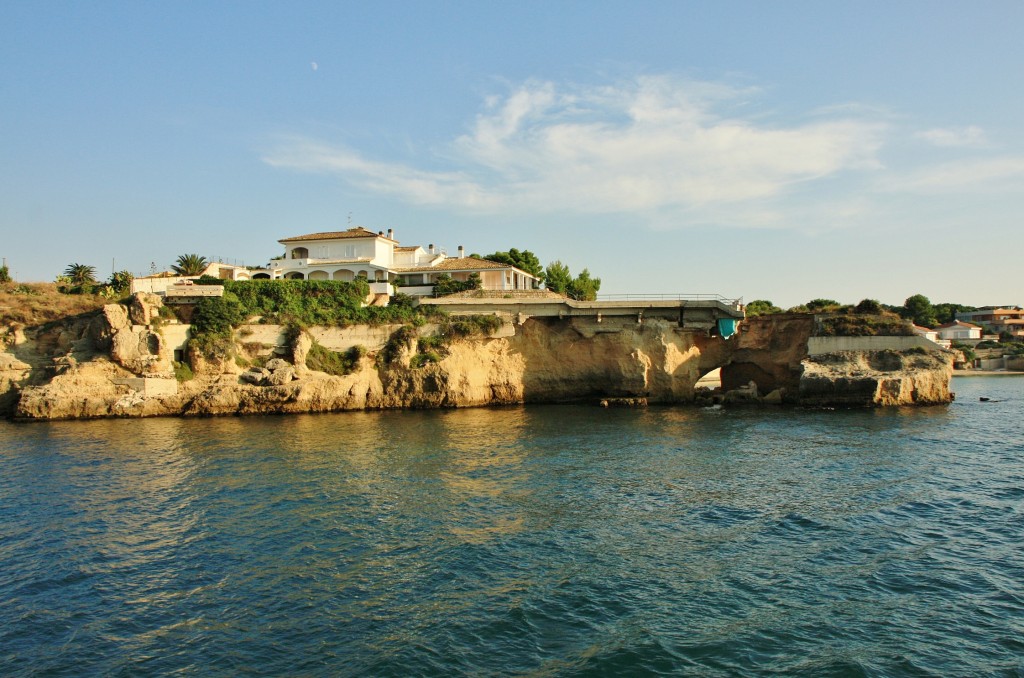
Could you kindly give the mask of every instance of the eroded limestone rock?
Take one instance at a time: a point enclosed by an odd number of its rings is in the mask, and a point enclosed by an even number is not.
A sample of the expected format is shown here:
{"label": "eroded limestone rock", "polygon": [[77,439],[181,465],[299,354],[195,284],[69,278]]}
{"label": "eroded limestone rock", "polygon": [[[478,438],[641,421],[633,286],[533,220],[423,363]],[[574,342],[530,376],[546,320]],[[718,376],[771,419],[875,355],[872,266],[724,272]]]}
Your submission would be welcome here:
{"label": "eroded limestone rock", "polygon": [[926,351],[922,350],[898,351],[857,351],[832,353],[805,359],[799,386],[800,404],[822,406],[883,406],[944,404],[952,401],[949,385],[952,374],[954,354],[947,351]]}
{"label": "eroded limestone rock", "polygon": [[154,319],[159,317],[159,310],[163,305],[162,298],[158,295],[149,293],[139,292],[133,295],[128,310],[129,318],[132,324],[139,325],[150,325]]}

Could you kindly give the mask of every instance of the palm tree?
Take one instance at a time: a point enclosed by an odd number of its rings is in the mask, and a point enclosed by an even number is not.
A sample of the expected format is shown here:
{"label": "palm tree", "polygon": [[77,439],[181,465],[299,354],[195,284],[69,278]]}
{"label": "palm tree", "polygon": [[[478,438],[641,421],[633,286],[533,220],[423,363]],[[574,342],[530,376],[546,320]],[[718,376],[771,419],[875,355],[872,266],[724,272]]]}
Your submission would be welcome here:
{"label": "palm tree", "polygon": [[196,276],[201,275],[208,265],[206,258],[195,254],[185,254],[178,257],[175,265],[172,266],[173,271],[179,275],[186,276]]}
{"label": "palm tree", "polygon": [[82,264],[74,263],[67,266],[63,274],[70,279],[71,284],[76,287],[96,283],[95,274],[95,267]]}

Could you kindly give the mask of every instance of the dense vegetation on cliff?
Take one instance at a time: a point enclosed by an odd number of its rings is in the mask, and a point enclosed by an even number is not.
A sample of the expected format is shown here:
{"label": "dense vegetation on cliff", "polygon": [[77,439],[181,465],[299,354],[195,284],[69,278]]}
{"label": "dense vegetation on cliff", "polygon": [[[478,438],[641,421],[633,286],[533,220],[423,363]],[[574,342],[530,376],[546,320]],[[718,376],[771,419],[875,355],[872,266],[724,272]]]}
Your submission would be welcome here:
{"label": "dense vegetation on cliff", "polygon": [[760,299],[749,302],[746,306],[746,312],[748,316],[764,315],[787,312],[792,313],[832,313],[881,314],[897,316],[920,326],[931,328],[954,321],[957,313],[976,309],[972,306],[946,302],[934,304],[925,296],[920,293],[907,298],[902,306],[888,305],[873,299],[865,299],[854,305],[844,305],[834,300],[818,298],[786,310],[774,305],[771,301]]}
{"label": "dense vegetation on cliff", "polygon": [[265,323],[305,326],[342,326],[358,324],[380,324],[402,322],[421,322],[427,315],[438,313],[433,307],[416,307],[410,297],[401,294],[393,296],[388,306],[363,306],[369,294],[368,282],[362,278],[349,282],[326,280],[277,280],[215,281],[225,287],[224,297],[203,298],[196,305],[196,313],[201,317],[212,316],[220,324],[237,325],[254,317]]}
{"label": "dense vegetation on cliff", "polygon": [[766,300],[756,300],[749,303],[745,309],[748,317],[784,313],[810,313],[816,316],[815,336],[911,336],[915,333],[909,321],[876,300],[866,299],[855,305],[842,305],[833,300],[819,298],[785,311]]}

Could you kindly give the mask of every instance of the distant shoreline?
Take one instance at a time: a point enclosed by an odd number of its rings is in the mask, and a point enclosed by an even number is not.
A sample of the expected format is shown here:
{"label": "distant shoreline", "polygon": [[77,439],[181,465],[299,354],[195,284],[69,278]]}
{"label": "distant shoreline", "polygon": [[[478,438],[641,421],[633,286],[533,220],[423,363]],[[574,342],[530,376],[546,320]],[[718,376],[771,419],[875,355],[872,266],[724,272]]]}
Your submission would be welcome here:
{"label": "distant shoreline", "polygon": [[953,376],[1024,376],[1024,371],[991,370],[953,370]]}

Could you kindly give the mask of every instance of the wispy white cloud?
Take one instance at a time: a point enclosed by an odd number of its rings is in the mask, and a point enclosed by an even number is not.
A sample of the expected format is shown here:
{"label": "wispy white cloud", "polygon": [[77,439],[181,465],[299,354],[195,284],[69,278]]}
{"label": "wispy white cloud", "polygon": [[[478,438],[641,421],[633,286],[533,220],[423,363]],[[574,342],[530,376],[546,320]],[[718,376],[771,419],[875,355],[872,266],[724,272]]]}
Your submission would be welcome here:
{"label": "wispy white cloud", "polygon": [[772,123],[762,110],[742,116],[762,94],[759,90],[661,77],[641,77],[614,85],[591,87],[559,86],[550,82],[526,82],[500,96],[488,97],[464,134],[433,150],[432,167],[446,163],[443,171],[416,164],[375,159],[354,149],[303,138],[289,138],[264,159],[276,167],[334,174],[362,190],[410,203],[483,215],[496,214],[524,216],[622,214],[660,230],[691,224],[793,229],[811,233],[892,222],[884,206],[895,196],[1004,192],[1024,177],[1024,157],[977,155],[989,145],[981,127],[928,129],[913,136],[953,152],[969,149],[973,157],[937,165],[907,156],[883,165],[884,146],[900,123],[889,111],[849,104],[808,111],[798,122]]}
{"label": "wispy white cloud", "polygon": [[968,126],[961,128],[933,128],[916,133],[915,136],[935,146],[949,148],[983,147],[989,144],[984,130],[976,126]]}
{"label": "wispy white cloud", "polygon": [[499,206],[499,196],[492,195],[464,172],[434,172],[418,170],[404,165],[369,161],[354,151],[340,146],[325,144],[301,138],[292,138],[264,158],[264,162],[272,166],[302,171],[331,173],[343,176],[367,190],[397,196],[416,204],[435,205],[457,205],[485,210]]}
{"label": "wispy white cloud", "polygon": [[306,140],[292,140],[264,159],[274,166],[335,173],[363,189],[395,196],[413,204],[440,205],[482,212],[544,213],[558,211],[578,213],[654,211],[691,217],[738,204],[769,200],[784,195],[795,185],[880,166],[877,156],[887,124],[876,118],[851,114],[819,115],[804,124],[776,125],[728,114],[729,108],[759,94],[755,90],[662,77],[641,77],[612,87],[559,87],[549,82],[527,82],[504,96],[489,97],[468,132],[437,153],[458,169],[442,172],[419,169],[408,164],[370,160],[353,150]]}
{"label": "wispy white cloud", "polygon": [[1016,156],[999,157],[949,162],[912,171],[900,178],[890,182],[885,188],[890,191],[897,192],[944,195],[967,192],[1004,191],[1007,187],[1017,191],[1024,178],[1024,157]]}

